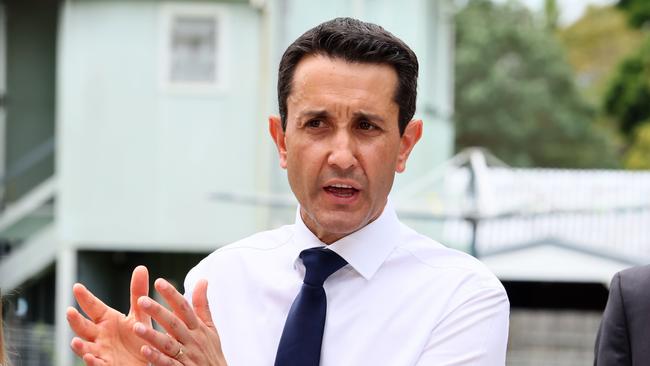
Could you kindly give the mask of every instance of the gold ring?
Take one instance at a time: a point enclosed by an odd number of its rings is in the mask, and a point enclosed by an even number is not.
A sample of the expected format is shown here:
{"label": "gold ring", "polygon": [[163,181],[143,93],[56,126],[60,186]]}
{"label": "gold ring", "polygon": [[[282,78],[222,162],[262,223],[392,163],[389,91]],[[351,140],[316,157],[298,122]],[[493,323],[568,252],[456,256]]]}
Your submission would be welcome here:
{"label": "gold ring", "polygon": [[184,354],[183,348],[181,344],[179,342],[179,349],[177,353],[173,356],[171,356],[175,359],[177,359]]}

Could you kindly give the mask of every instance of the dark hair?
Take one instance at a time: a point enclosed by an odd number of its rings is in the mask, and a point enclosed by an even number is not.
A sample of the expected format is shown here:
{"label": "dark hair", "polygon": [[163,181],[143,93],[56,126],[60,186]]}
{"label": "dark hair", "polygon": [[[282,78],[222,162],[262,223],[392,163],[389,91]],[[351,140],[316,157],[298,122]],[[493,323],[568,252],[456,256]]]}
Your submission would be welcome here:
{"label": "dark hair", "polygon": [[418,63],[416,55],[405,43],[378,25],[350,18],[336,18],[310,29],[293,42],[284,53],[280,62],[277,89],[280,115],[283,129],[287,127],[287,99],[291,92],[292,79],[297,65],[304,56],[318,54],[353,62],[387,64],[393,67],[397,74],[398,83],[393,100],[399,105],[399,115],[398,119],[400,135],[402,134],[415,112],[416,106]]}

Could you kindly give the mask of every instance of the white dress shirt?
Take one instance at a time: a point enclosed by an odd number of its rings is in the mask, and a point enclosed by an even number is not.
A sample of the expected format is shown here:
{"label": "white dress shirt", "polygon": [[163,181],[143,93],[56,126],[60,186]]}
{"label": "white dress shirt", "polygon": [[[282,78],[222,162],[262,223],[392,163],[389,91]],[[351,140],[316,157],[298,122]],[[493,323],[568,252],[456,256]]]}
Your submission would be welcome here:
{"label": "white dress shirt", "polygon": [[[468,365],[499,366],[505,364],[509,310],[507,295],[498,279],[476,259],[464,253],[447,248],[400,223],[392,207],[388,204],[379,218],[360,230],[327,246],[346,260],[348,264],[328,278],[324,285],[327,298],[327,316],[322,345],[321,366],[377,366],[426,365],[435,366]],[[287,314],[301,286],[305,270],[298,256],[303,249],[325,246],[306,226],[298,213],[295,224],[260,233],[219,249],[207,257],[188,273],[185,283],[186,296],[189,300],[195,284],[201,278],[209,280],[208,297],[212,316],[220,336],[224,353],[229,366],[269,366],[273,364]]]}

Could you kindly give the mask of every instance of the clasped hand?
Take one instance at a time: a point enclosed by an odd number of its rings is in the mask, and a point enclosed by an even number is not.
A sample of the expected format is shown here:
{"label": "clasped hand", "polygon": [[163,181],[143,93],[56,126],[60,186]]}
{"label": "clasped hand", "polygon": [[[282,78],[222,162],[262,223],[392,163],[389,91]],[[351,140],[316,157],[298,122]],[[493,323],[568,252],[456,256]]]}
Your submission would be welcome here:
{"label": "clasped hand", "polygon": [[[168,310],[148,296],[148,272],[145,266],[138,266],[133,272],[130,289],[130,312],[125,315],[106,305],[81,284],[74,284],[73,293],[82,310],[86,313],[88,319],[71,306],[67,311],[67,319],[72,329],[76,334],[71,343],[71,349],[89,366],[153,365],[157,366],[200,365],[225,366],[226,364],[217,330],[212,320],[207,299],[207,280],[201,280],[196,284],[192,298],[192,307],[187,301],[171,284],[163,279],[157,279],[154,285],[156,290],[173,310]],[[156,321],[167,333],[159,332],[152,327],[152,319]]]}

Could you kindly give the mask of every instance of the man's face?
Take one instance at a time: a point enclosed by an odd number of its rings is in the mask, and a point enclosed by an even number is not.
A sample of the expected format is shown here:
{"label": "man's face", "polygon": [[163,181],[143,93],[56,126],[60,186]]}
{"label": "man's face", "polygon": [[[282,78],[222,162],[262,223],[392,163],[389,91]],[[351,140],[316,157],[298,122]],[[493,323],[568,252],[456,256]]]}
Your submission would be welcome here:
{"label": "man's face", "polygon": [[403,135],[399,134],[398,119],[399,109],[393,98],[397,85],[397,74],[390,65],[363,63],[350,63],[345,60],[316,55],[303,58],[296,67],[290,95],[287,100],[287,120],[286,131],[282,131],[280,118],[270,117],[270,131],[279,150],[281,166],[286,169],[291,188],[301,206],[301,216],[308,228],[323,242],[330,243],[358,230],[374,220],[381,214],[392,186],[395,172],[402,172],[410,152],[421,135],[422,121],[411,121]]}

